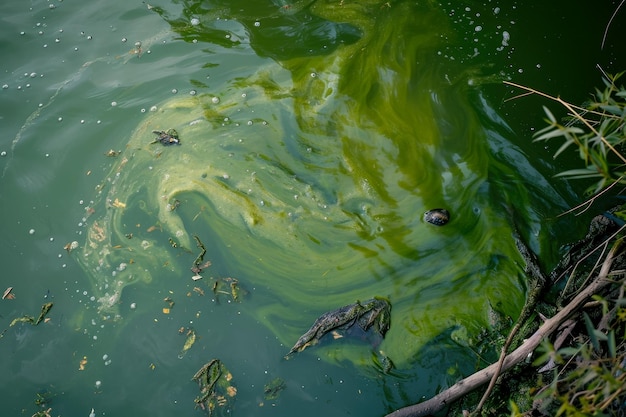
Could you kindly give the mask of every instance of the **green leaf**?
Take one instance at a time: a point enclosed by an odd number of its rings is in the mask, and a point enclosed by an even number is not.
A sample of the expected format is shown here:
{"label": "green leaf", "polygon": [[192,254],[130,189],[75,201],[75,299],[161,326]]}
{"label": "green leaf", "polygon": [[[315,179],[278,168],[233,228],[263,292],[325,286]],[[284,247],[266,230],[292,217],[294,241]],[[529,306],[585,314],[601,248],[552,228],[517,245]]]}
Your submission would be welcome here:
{"label": "green leaf", "polygon": [[556,158],[569,147],[576,142],[572,141],[573,140],[566,140],[559,148],[555,153],[553,157],[554,158]]}
{"label": "green leaf", "polygon": [[616,358],[616,347],[615,334],[614,330],[611,330],[608,335],[608,341],[607,341],[609,353],[611,357],[612,358]]}
{"label": "green leaf", "polygon": [[543,109],[546,115],[550,121],[554,124],[556,124],[556,119],[549,109],[545,106],[543,106]]}
{"label": "green leaf", "polygon": [[601,173],[599,173],[595,167],[591,167],[584,169],[574,169],[562,172],[555,175],[555,177],[568,177],[574,179],[594,178],[598,177],[602,177]]}
{"label": "green leaf", "polygon": [[595,328],[590,318],[586,312],[583,312],[583,316],[588,335],[593,346],[596,351],[599,351],[600,347],[599,342],[596,336]]}

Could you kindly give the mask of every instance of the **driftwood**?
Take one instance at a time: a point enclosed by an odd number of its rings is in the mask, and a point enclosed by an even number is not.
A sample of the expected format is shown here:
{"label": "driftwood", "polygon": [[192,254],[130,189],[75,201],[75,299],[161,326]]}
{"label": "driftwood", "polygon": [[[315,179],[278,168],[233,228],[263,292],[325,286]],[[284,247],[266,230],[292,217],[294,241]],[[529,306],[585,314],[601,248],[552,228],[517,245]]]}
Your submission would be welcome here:
{"label": "driftwood", "polygon": [[614,246],[607,256],[597,277],[554,316],[543,323],[536,332],[527,339],[516,349],[505,357],[503,361],[491,365],[465,378],[427,401],[399,409],[386,415],[386,417],[419,417],[435,413],[480,386],[488,382],[501,373],[508,370],[529,356],[545,338],[549,336],[565,322],[570,315],[583,306],[587,299],[597,293],[612,281],[608,278],[616,251],[618,250],[618,246]]}

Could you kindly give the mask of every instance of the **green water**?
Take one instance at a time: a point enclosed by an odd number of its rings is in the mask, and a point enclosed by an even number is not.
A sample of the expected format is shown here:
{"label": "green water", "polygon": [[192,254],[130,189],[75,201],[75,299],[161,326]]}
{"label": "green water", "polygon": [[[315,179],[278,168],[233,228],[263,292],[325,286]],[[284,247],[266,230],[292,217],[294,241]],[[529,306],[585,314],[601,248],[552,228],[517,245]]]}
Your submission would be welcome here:
{"label": "green water", "polygon": [[[157,3],[125,2],[89,3],[67,0],[60,2],[5,2],[0,8],[3,58],[0,98],[0,184],[2,289],[12,285],[16,299],[0,301],[0,387],[7,415],[33,415],[35,393],[50,392],[53,415],[138,415],[201,415],[192,402],[200,392],[191,377],[206,362],[217,357],[231,370],[237,391],[231,408],[217,410],[235,415],[380,415],[435,393],[494,358],[481,334],[518,313],[524,300],[525,280],[513,237],[515,227],[548,265],[557,260],[559,243],[583,232],[584,219],[554,217],[581,197],[573,186],[550,177],[561,168],[551,160],[551,149],[538,148],[529,141],[541,118],[538,100],[504,102],[514,94],[500,83],[505,78],[562,94],[576,87],[571,98],[579,100],[599,82],[596,62],[609,72],[620,70],[613,31],[603,52],[596,52],[613,6],[588,12],[556,4],[546,10],[524,4],[348,1],[222,1]],[[374,296],[386,297],[392,304],[390,331],[380,345],[361,335],[323,342],[285,361],[284,356],[321,313]],[[422,221],[423,211],[442,206],[451,212],[451,223],[439,228]],[[27,314],[36,316],[44,302],[55,303],[45,323],[8,325],[13,318]],[[205,244],[210,265],[196,282],[190,269],[199,252],[194,234]],[[162,147],[151,130],[177,129],[182,145]],[[264,400],[263,386],[277,376],[287,383],[278,400]],[[194,328],[198,340],[185,354],[180,329]],[[582,56],[568,61],[561,52],[574,39]],[[391,373],[383,373],[381,350],[396,364]],[[236,281],[240,299],[234,300],[229,286]],[[79,247],[68,253],[63,246],[76,241]]]}

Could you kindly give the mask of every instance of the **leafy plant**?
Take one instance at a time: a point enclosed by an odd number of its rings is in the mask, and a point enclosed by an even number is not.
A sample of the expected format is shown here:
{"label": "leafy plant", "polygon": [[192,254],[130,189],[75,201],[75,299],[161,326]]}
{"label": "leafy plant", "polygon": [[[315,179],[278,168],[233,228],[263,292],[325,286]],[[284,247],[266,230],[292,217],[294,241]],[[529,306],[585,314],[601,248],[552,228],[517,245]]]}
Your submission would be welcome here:
{"label": "leafy plant", "polygon": [[626,157],[622,154],[626,141],[626,88],[617,84],[623,72],[613,76],[605,74],[603,90],[597,89],[592,100],[581,106],[576,106],[558,97],[551,96],[542,92],[509,82],[505,83],[559,102],[567,110],[568,115],[561,123],[550,110],[544,106],[546,117],[547,126],[535,134],[534,141],[546,141],[556,139],[564,141],[554,154],[555,158],[572,147],[577,147],[579,155],[584,164],[583,168],[568,170],[557,174],[557,176],[573,179],[597,179],[597,183],[588,190],[591,193],[597,193],[615,184],[626,184]]}

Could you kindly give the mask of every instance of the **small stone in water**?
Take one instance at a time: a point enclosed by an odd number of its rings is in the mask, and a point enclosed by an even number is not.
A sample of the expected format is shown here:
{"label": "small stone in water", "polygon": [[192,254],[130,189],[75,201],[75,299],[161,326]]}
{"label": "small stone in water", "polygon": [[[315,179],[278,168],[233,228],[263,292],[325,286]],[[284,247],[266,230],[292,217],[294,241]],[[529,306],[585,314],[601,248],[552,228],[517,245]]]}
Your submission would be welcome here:
{"label": "small stone in water", "polygon": [[448,223],[450,219],[450,213],[446,209],[439,208],[433,209],[428,211],[424,213],[424,221],[437,226],[442,226]]}

